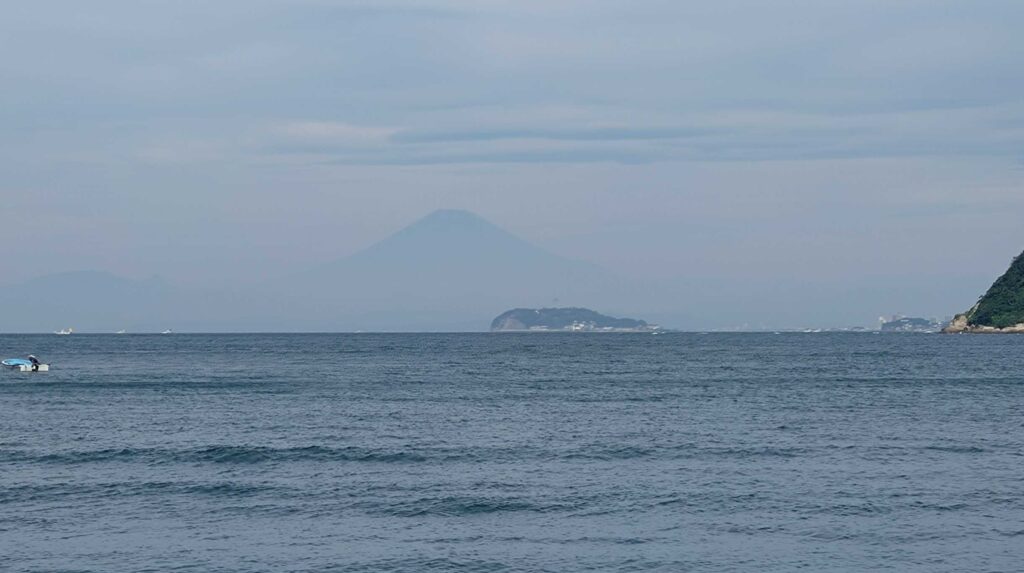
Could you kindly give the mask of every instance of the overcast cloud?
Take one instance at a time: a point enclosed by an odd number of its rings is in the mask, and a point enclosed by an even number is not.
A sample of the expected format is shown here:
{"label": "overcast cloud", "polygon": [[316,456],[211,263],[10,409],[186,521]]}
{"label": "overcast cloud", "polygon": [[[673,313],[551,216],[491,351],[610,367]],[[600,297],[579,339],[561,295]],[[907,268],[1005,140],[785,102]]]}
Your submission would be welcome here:
{"label": "overcast cloud", "polygon": [[868,322],[883,311],[947,315],[969,304],[1024,246],[1024,3],[1016,1],[495,1],[389,1],[263,0],[196,2],[135,0],[120,2],[20,2],[4,8],[0,24],[0,196],[5,214],[0,239],[19,264],[2,267],[0,283],[73,269],[105,269],[136,278],[156,273],[191,284],[229,284],[284,273],[352,253],[437,207],[467,208],[556,253],[679,284],[679,299],[663,301],[669,311],[731,304],[718,298],[725,285],[754,291],[763,305],[794,305],[820,297],[798,319],[805,323]]}

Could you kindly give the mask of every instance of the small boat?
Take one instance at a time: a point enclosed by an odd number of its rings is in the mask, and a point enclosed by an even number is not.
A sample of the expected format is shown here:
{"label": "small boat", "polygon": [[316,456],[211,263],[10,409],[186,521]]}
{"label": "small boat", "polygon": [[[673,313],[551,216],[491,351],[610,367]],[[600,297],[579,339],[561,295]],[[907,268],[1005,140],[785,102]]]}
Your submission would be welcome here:
{"label": "small boat", "polygon": [[23,372],[49,372],[49,364],[41,364],[35,365],[29,360],[16,358],[14,359],[6,359],[0,362],[5,368],[16,371]]}
{"label": "small boat", "polygon": [[162,330],[161,334],[172,334],[172,330],[168,329],[163,331]]}
{"label": "small boat", "polygon": [[55,331],[55,334],[60,335],[69,335],[73,333],[73,329],[69,327],[68,328],[62,329],[58,331]]}
{"label": "small boat", "polygon": [[122,329],[118,331],[117,330],[116,334],[125,334],[126,332],[126,330]]}

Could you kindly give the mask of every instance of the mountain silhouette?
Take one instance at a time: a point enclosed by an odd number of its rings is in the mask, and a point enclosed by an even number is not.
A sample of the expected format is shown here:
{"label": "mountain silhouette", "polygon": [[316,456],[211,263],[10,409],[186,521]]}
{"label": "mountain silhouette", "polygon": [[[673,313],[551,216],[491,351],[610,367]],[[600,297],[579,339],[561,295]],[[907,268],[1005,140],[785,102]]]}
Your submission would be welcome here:
{"label": "mountain silhouette", "polygon": [[633,310],[613,304],[629,300],[620,278],[596,265],[557,256],[467,211],[441,210],[430,214],[356,254],[316,266],[306,271],[263,284],[248,284],[232,290],[207,291],[181,288],[163,279],[134,280],[95,270],[49,275],[18,284],[0,286],[0,332],[45,332],[71,326],[79,331],[113,332],[124,328],[131,332],[160,331],[168,327],[176,331],[486,331],[494,315],[515,307],[584,306],[613,312]]}
{"label": "mountain silhouette", "polygon": [[304,315],[318,309],[314,323],[330,329],[351,325],[353,329],[411,330],[485,330],[494,314],[509,307],[531,305],[544,306],[559,301],[582,305],[602,303],[621,280],[615,275],[595,265],[554,255],[467,211],[439,209],[381,241],[351,256],[322,265],[287,281],[287,291],[303,294],[291,305],[302,304]]}

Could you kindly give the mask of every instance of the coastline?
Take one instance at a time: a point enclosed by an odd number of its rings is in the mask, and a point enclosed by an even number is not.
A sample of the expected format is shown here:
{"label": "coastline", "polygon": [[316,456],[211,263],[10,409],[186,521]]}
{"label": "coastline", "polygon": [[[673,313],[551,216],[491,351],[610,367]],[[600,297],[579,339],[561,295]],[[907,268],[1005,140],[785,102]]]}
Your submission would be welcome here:
{"label": "coastline", "polygon": [[970,324],[966,315],[958,315],[946,327],[942,329],[942,333],[947,334],[1024,334],[1024,323],[1019,323],[1011,326],[999,328],[991,326]]}

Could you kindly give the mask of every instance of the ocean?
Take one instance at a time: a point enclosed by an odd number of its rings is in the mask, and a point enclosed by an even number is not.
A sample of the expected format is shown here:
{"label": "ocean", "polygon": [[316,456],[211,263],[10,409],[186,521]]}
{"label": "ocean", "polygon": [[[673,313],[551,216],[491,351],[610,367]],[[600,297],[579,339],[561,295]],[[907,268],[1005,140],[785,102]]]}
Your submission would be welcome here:
{"label": "ocean", "polygon": [[293,572],[862,571],[933,572],[1018,572],[1024,569],[1024,337],[848,334],[553,334],[1,335],[0,354],[9,358],[34,353],[54,368],[47,374],[0,373],[0,570],[15,572]]}

